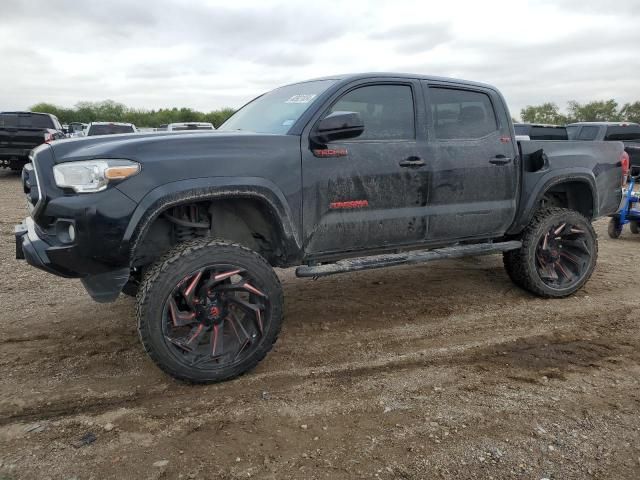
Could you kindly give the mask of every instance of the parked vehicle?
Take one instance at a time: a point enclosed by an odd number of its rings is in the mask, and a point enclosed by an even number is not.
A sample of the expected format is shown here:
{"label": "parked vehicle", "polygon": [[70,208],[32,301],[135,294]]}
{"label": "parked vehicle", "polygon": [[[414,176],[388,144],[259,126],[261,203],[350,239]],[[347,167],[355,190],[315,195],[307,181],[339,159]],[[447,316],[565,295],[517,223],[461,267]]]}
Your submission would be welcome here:
{"label": "parked vehicle", "polygon": [[90,295],[99,302],[113,301],[121,292],[138,295],[136,312],[141,341],[152,359],[170,375],[194,382],[222,381],[240,375],[255,366],[269,352],[281,329],[284,292],[272,267],[297,267],[298,277],[313,277],[462,256],[503,253],[506,272],[517,285],[541,297],[566,297],[582,287],[592,274],[597,259],[597,239],[590,220],[618,211],[625,156],[621,142],[517,141],[505,101],[496,88],[483,84],[435,77],[382,74],[361,74],[320,79],[284,86],[256,98],[230,117],[215,133],[122,135],[61,141],[36,149],[22,179],[31,214],[16,230],[17,257],[34,266],[60,276],[79,277]]}
{"label": "parked vehicle", "polygon": [[130,123],[114,122],[91,122],[86,130],[86,136],[110,135],[113,134],[136,133],[137,131],[136,126]]}
{"label": "parked vehicle", "polygon": [[198,131],[210,131],[215,129],[212,123],[204,122],[187,122],[183,123],[172,123],[167,125],[166,130],[169,131],[185,131],[189,130]]}
{"label": "parked vehicle", "polygon": [[637,208],[640,203],[640,194],[635,191],[635,184],[637,180],[637,176],[631,175],[628,184],[623,192],[623,200],[621,208],[616,214],[612,215],[608,225],[608,234],[610,238],[615,239],[619,238],[622,233],[624,225],[629,224],[632,234],[640,234],[640,210]]}
{"label": "parked vehicle", "polygon": [[580,122],[567,125],[567,130],[571,139],[590,141],[620,141],[624,144],[625,150],[629,155],[631,167],[631,171],[633,175],[640,174],[640,124],[628,122]]}
{"label": "parked vehicle", "polygon": [[77,122],[71,122],[68,126],[68,130],[67,135],[71,138],[84,136],[89,125],[85,123]]}
{"label": "parked vehicle", "polygon": [[527,140],[567,140],[568,136],[566,128],[562,126],[547,124],[514,123],[515,133],[518,139]]}
{"label": "parked vehicle", "polygon": [[30,151],[38,145],[65,137],[61,124],[55,116],[47,113],[17,111],[19,112],[0,112],[0,167],[9,168],[16,171],[20,170],[28,160]]}

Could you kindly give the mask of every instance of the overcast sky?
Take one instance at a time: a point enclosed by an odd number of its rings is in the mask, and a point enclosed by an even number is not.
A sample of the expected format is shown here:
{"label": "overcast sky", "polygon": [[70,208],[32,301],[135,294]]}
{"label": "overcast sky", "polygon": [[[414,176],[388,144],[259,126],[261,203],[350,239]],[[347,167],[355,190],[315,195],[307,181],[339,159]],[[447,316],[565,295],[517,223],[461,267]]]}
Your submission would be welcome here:
{"label": "overcast sky", "polygon": [[457,77],[494,84],[502,90],[515,117],[524,105],[553,101],[564,108],[567,100],[584,101],[613,98],[621,103],[640,100],[640,6],[636,0],[451,1],[447,2],[362,0],[305,2],[146,0],[56,0],[52,1],[4,0],[0,17],[0,109],[24,109],[42,100],[70,107],[77,102],[110,99],[136,107],[152,108],[182,106],[207,111],[225,106],[238,107],[256,95],[282,84],[337,73],[372,71],[394,71]]}

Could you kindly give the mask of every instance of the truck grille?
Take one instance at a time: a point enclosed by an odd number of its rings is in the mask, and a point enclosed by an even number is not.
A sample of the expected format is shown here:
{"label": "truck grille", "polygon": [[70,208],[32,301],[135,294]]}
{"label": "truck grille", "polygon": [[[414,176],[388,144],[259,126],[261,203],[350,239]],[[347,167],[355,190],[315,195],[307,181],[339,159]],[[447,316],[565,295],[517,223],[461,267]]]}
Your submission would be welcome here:
{"label": "truck grille", "polygon": [[[27,203],[30,213],[35,209],[40,199],[40,188],[39,190],[37,175],[33,163],[29,163],[24,166],[22,173],[22,179],[23,189],[27,199]],[[31,158],[32,162],[33,162],[33,158]]]}

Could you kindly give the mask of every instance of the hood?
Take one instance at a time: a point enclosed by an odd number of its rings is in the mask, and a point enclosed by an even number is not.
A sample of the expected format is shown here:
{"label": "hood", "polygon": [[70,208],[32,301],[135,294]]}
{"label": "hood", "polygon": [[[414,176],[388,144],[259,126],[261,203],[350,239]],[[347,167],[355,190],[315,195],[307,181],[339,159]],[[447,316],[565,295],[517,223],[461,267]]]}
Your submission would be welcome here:
{"label": "hood", "polygon": [[265,142],[269,143],[274,137],[283,137],[280,135],[258,134],[247,132],[187,131],[178,133],[170,132],[133,133],[73,138],[56,141],[50,144],[53,150],[56,163],[102,158],[118,158],[134,160],[143,163],[148,159],[154,157],[169,157],[181,158],[200,155],[213,149],[244,148],[248,145]]}

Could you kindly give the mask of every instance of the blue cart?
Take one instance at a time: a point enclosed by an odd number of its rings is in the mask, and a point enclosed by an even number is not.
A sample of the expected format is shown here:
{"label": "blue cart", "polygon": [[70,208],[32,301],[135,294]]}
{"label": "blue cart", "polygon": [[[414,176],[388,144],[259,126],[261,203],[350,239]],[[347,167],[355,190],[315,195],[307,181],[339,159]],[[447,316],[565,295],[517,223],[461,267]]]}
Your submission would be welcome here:
{"label": "blue cart", "polygon": [[640,207],[640,197],[638,193],[633,191],[635,185],[636,177],[631,176],[627,188],[624,192],[624,201],[621,210],[612,216],[608,226],[608,233],[611,238],[616,239],[620,237],[625,224],[630,224],[630,229],[632,233],[636,234],[640,233],[640,210],[633,207]]}

